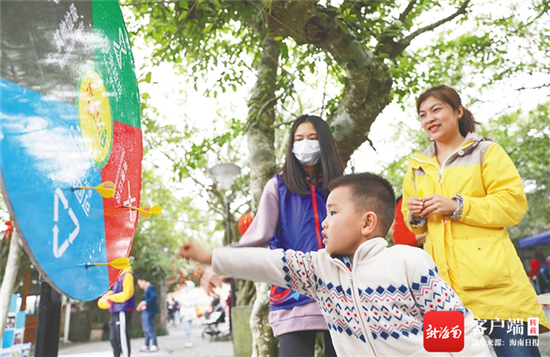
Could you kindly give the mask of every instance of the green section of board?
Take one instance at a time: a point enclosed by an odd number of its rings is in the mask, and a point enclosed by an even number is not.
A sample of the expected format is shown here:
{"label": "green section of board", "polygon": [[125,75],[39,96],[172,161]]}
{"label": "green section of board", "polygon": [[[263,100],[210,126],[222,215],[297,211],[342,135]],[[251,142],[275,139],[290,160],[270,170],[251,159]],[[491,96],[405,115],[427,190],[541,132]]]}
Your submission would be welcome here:
{"label": "green section of board", "polygon": [[95,64],[96,70],[103,80],[106,89],[109,95],[112,119],[131,126],[141,128],[139,97],[139,92],[135,72],[135,67],[129,37],[123,19],[121,10],[117,0],[94,0],[92,4],[94,33],[96,38],[95,51]]}

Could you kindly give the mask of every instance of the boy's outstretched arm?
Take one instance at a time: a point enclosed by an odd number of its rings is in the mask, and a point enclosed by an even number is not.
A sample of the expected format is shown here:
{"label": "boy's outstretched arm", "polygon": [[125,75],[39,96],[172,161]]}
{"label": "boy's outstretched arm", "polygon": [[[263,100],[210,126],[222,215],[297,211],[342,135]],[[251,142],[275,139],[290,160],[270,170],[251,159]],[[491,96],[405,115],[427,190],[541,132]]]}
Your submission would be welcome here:
{"label": "boy's outstretched arm", "polygon": [[177,258],[184,258],[188,260],[193,260],[199,262],[197,263],[212,265],[212,254],[206,252],[198,242],[192,241],[183,244],[180,248],[177,254]]}
{"label": "boy's outstretched arm", "polygon": [[304,253],[290,250],[259,248],[219,248],[213,250],[212,265],[213,269],[216,274],[225,275],[243,279],[266,282],[275,285],[287,288],[312,297],[315,293],[316,275],[315,269],[317,252]]}

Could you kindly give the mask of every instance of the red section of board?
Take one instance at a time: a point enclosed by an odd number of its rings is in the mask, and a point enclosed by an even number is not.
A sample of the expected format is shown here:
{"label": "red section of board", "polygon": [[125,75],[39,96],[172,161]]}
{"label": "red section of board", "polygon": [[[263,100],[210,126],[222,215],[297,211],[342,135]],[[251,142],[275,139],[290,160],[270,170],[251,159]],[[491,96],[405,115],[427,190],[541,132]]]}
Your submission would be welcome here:
{"label": "red section of board", "polygon": [[[104,212],[107,258],[109,262],[120,257],[129,257],[134,235],[137,225],[139,212],[123,207],[128,206],[139,208],[140,204],[141,176],[141,163],[143,155],[142,133],[140,129],[113,121],[113,146],[108,164],[102,170],[102,181],[112,181],[115,185],[116,192],[112,199],[104,200]],[[119,273],[119,270],[109,267],[109,281],[111,286]]]}

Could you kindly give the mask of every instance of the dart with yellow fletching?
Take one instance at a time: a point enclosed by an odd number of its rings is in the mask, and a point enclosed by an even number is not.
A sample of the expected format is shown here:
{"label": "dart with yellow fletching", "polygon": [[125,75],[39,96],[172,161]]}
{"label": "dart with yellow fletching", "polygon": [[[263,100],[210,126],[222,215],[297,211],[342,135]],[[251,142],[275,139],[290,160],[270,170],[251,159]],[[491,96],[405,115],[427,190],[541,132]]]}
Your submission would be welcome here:
{"label": "dart with yellow fletching", "polygon": [[106,198],[110,198],[114,196],[115,192],[115,187],[113,182],[111,181],[107,181],[103,182],[99,185],[95,187],[73,187],[73,191],[76,190],[83,190],[92,189],[97,191],[102,197]]}
{"label": "dart with yellow fletching", "polygon": [[108,265],[116,269],[123,269],[129,266],[130,266],[130,259],[126,257],[121,257],[115,259],[110,262],[106,263],[86,263],[86,267],[88,268],[92,266],[101,266]]}
{"label": "dart with yellow fletching", "polygon": [[149,217],[153,214],[160,214],[162,210],[162,208],[158,205],[156,205],[152,207],[146,206],[139,208],[129,206],[125,206],[125,208],[129,208],[130,209],[139,211],[141,215],[145,217]]}

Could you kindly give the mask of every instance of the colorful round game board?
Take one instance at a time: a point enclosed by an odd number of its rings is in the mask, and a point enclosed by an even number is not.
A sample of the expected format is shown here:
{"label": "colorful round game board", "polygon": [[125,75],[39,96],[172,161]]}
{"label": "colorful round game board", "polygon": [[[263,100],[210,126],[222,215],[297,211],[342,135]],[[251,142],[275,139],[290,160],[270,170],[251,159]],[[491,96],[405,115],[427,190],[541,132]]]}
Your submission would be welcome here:
{"label": "colorful round game board", "polygon": [[[35,0],[31,1],[1,1],[0,118],[1,122],[0,141],[1,145],[0,164],[2,192],[28,254],[46,279],[60,292],[74,299],[93,300],[108,290],[120,271],[108,266],[91,266],[87,263],[104,263],[129,255],[138,219],[138,212],[124,207],[140,205],[142,145],[139,96],[131,47],[119,4],[117,0]],[[106,181],[113,181],[116,192],[112,198],[104,198],[95,190],[74,190],[73,187],[95,187]]]}

